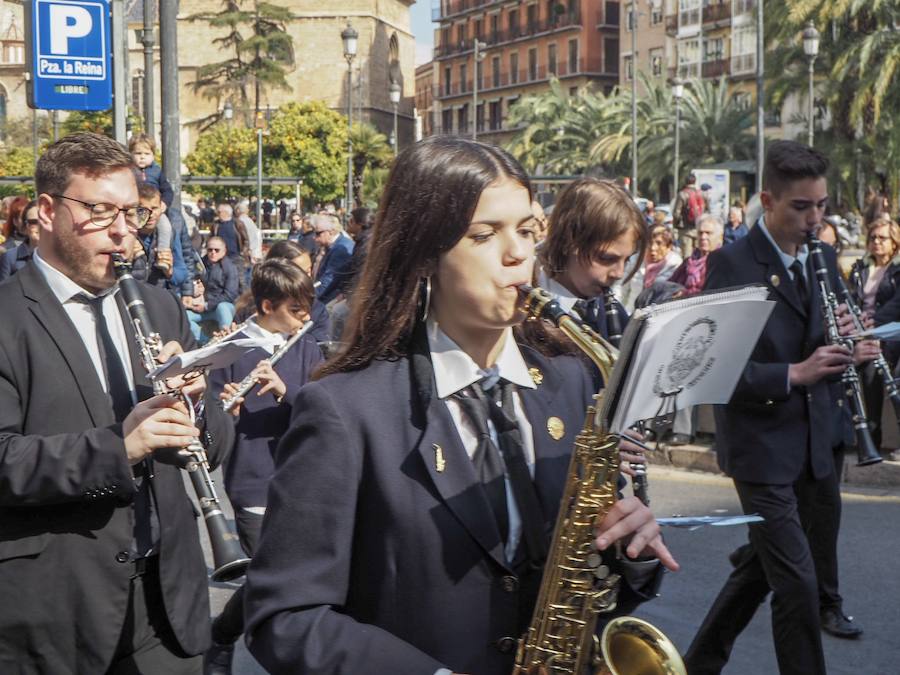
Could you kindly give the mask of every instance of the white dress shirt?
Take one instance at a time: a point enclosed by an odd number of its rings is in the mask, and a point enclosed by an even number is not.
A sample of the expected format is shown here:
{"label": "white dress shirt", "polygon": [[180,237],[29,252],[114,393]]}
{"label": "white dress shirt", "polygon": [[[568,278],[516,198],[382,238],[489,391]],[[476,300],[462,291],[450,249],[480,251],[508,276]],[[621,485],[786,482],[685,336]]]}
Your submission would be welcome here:
{"label": "white dress shirt", "polygon": [[540,287],[545,289],[559,304],[563,310],[570,314],[579,315],[573,308],[578,301],[582,299],[575,295],[561,284],[548,276],[544,270],[540,269],[538,275],[538,283]]}
{"label": "white dress shirt", "polygon": [[[444,333],[432,317],[427,322],[427,334],[435,376],[438,397],[445,401],[463,446],[471,459],[478,447],[478,433],[476,427],[463,411],[459,402],[450,396],[485,378],[486,373],[455,342]],[[521,388],[536,388],[510,328],[504,333],[504,343],[495,365],[499,376]],[[509,526],[509,534],[505,549],[506,560],[512,560],[521,540],[522,530],[522,521],[513,493],[509,476],[504,466]],[[517,391],[513,397],[515,415],[523,441],[523,453],[532,478],[534,474],[535,457],[532,427],[525,414],[520,396]],[[497,434],[492,421],[488,419],[489,430],[494,441],[499,446]]]}
{"label": "white dress shirt", "polygon": [[90,306],[76,299],[77,295],[83,295],[91,299],[103,296],[102,311],[126,375],[133,402],[137,402],[133,375],[128,345],[131,338],[127,332],[115,298],[118,288],[115,284],[98,296],[84,289],[43,259],[36,249],[32,259],[45,279],[79,334],[86,348],[104,391],[108,393],[108,386],[100,356],[94,313]]}

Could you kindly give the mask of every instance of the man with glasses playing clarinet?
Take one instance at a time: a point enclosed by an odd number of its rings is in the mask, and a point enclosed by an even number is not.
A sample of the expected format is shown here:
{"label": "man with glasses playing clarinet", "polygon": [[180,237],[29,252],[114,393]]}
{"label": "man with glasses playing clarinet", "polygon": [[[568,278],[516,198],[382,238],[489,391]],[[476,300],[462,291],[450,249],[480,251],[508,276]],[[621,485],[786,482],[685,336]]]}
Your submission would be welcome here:
{"label": "man with glasses playing clarinet", "polygon": [[[199,674],[210,631],[206,572],[194,514],[178,468],[177,451],[200,435],[214,465],[234,440],[231,423],[206,392],[204,377],[167,383],[194,398],[207,395],[205,427],[195,427],[179,396],[154,394],[140,361],[134,331],[117,286],[111,257],[132,250],[135,234],[149,215],[140,205],[130,153],[106,136],[79,132],[52,144],[37,162],[35,177],[41,237],[31,262],[0,287],[0,303],[15,320],[0,324],[0,608],[0,671],[51,674]],[[148,317],[161,339],[160,362],[194,343],[178,299],[163,289],[143,284],[141,293]]]}

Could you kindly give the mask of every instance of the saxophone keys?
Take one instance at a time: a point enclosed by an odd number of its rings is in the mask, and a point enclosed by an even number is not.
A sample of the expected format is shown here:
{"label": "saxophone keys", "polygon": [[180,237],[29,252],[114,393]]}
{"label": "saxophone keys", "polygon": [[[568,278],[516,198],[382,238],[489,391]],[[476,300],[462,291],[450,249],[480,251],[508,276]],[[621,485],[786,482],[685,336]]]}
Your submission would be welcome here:
{"label": "saxophone keys", "polygon": [[586,560],[587,564],[590,568],[594,569],[602,564],[602,556],[598,553],[595,552],[588,555]]}
{"label": "saxophone keys", "polygon": [[594,575],[597,579],[602,580],[606,579],[610,573],[610,568],[606,565],[601,564],[592,571]]}

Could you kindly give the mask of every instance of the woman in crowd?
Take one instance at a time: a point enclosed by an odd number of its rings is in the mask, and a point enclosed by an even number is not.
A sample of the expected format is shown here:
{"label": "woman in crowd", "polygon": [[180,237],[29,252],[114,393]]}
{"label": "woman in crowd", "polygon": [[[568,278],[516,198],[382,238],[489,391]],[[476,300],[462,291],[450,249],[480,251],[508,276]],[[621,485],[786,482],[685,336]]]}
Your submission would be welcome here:
{"label": "woman in crowd", "polygon": [[667,281],[672,275],[682,262],[682,258],[674,249],[674,238],[671,230],[663,225],[654,225],[650,231],[649,236],[649,243],[643,263],[630,281],[623,285],[622,300],[623,305],[630,311],[634,309],[637,296],[644,290],[649,288],[656,282]]}
{"label": "woman in crowd", "polygon": [[706,277],[706,266],[709,254],[723,245],[723,223],[718,216],[711,214],[704,214],[698,221],[696,228],[697,236],[697,242],[696,247],[690,256],[683,261],[670,277],[671,281],[681,284],[685,289],[684,296],[694,295],[702,291]]}
{"label": "woman in crowd", "polygon": [[[529,622],[575,436],[593,392],[583,360],[562,354],[572,347],[541,321],[524,321],[518,287],[533,280],[535,233],[529,179],[515,160],[499,148],[459,138],[432,137],[404,150],[392,166],[364,268],[344,334],[345,346],[297,396],[291,427],[279,445],[262,539],[248,576],[246,608],[249,649],[268,672],[322,674],[463,672],[490,675],[511,673],[516,639]],[[614,567],[633,567],[641,553],[676,568],[649,510],[632,496],[618,501],[598,525],[596,544]],[[618,603],[622,609],[651,593],[660,567],[653,561],[640,579],[623,585]],[[631,534],[620,560],[609,554],[612,542]],[[488,413],[498,433],[500,450],[486,429]]]}
{"label": "woman in crowd", "polygon": [[[900,226],[888,217],[884,216],[866,226],[867,253],[851,266],[848,284],[856,299],[859,306],[873,317],[876,326],[900,320],[900,240]],[[863,387],[869,424],[876,447],[880,447],[882,433],[881,424],[881,415],[884,399],[883,382],[870,362],[863,370]],[[898,351],[896,342],[886,342],[883,351],[892,369],[897,363]]]}

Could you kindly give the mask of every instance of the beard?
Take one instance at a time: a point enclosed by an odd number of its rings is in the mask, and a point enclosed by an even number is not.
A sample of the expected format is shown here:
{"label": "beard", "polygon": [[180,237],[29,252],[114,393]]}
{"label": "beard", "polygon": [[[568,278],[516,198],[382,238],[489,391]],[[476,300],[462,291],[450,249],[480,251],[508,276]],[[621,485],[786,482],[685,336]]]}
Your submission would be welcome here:
{"label": "beard", "polygon": [[115,281],[110,262],[101,270],[96,259],[83,245],[77,235],[70,229],[62,227],[55,229],[52,245],[53,253],[62,266],[60,270],[74,282],[86,290],[95,293],[105,290],[113,285]]}

